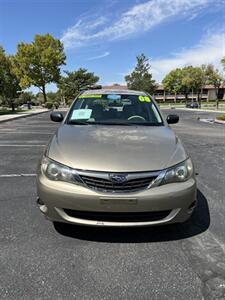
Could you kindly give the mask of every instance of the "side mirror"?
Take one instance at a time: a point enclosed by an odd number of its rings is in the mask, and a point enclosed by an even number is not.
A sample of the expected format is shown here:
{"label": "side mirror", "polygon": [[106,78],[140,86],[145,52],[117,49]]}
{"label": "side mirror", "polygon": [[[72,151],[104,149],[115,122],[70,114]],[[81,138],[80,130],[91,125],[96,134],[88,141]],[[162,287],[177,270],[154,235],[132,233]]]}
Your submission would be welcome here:
{"label": "side mirror", "polygon": [[168,115],[167,118],[168,119],[166,119],[168,124],[174,124],[179,122],[179,116],[177,115]]}
{"label": "side mirror", "polygon": [[53,112],[55,111],[51,112],[50,117],[51,120],[55,122],[62,122],[64,118],[62,114],[63,113],[57,112]]}

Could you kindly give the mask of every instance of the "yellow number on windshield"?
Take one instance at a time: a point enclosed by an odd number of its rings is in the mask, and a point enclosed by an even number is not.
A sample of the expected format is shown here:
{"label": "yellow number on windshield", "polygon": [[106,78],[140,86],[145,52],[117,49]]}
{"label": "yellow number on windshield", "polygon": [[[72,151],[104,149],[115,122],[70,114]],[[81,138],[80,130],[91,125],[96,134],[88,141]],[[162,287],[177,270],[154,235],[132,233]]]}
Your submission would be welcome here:
{"label": "yellow number on windshield", "polygon": [[139,101],[144,102],[149,102],[147,103],[151,102],[151,101],[150,97],[146,96],[140,96],[138,97]]}

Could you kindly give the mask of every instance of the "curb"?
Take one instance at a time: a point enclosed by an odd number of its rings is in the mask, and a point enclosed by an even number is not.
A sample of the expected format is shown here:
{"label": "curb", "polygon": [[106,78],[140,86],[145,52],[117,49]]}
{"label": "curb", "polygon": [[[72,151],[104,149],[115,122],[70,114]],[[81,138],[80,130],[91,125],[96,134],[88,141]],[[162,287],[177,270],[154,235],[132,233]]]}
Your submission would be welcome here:
{"label": "curb", "polygon": [[25,118],[37,115],[44,113],[50,112],[49,111],[48,109],[47,111],[43,111],[35,113],[26,114],[18,116],[13,117],[13,118],[2,120],[0,120],[0,123],[8,122],[18,119]]}
{"label": "curb", "polygon": [[217,119],[216,118],[214,122],[220,124],[225,124],[225,121]]}
{"label": "curb", "polygon": [[174,108],[177,109],[188,111],[192,111],[205,112],[221,113],[224,113],[225,111],[217,110],[219,111],[215,110],[213,110],[207,109],[209,110],[205,109],[199,109],[185,108]]}

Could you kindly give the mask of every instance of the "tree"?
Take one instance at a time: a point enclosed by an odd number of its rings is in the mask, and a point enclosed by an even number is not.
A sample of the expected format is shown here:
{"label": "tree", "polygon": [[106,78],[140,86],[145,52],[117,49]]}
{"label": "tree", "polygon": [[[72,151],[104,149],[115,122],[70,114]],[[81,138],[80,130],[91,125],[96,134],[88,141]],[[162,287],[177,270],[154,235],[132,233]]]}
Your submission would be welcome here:
{"label": "tree", "polygon": [[176,96],[180,91],[181,93],[182,87],[182,70],[178,68],[169,72],[165,77],[162,82],[165,89],[165,90],[175,94]]}
{"label": "tree", "polygon": [[60,104],[61,100],[61,97],[59,89],[58,91],[54,92],[48,92],[47,94],[48,102],[52,103],[52,106],[55,106],[53,107],[58,108]]}
{"label": "tree", "polygon": [[20,93],[20,94],[16,102],[19,105],[31,103],[34,98],[34,96],[32,92],[24,92]]}
{"label": "tree", "polygon": [[202,66],[201,64],[200,71],[200,75],[199,75],[201,79],[200,81],[201,83],[200,93],[198,93],[198,98],[199,106],[201,109],[201,103],[203,91],[203,89],[207,83],[208,81],[208,74],[207,76],[208,65],[203,64]]}
{"label": "tree", "polygon": [[3,47],[0,46],[0,91],[1,95],[4,88],[4,83],[6,71],[8,67],[7,56],[6,58],[5,52],[3,48]]}
{"label": "tree", "polygon": [[[203,65],[200,67],[196,67],[190,66],[183,68],[184,76],[185,77],[186,76],[186,83],[192,93],[192,102],[193,100],[193,93],[196,93],[197,95],[197,100],[199,104],[200,108],[201,106],[201,102],[202,92],[204,87],[207,82],[207,66]],[[184,81],[185,79],[182,80]]]}
{"label": "tree", "polygon": [[221,64],[223,65],[224,71],[225,69],[225,58],[224,56],[221,60]]}
{"label": "tree", "polygon": [[182,68],[182,90],[185,95],[186,102],[188,99],[188,94],[191,93],[192,93],[192,102],[193,100],[193,96],[194,92],[198,94],[199,96],[201,88],[202,87],[201,72],[200,68],[191,66],[187,66],[187,67]]}
{"label": "tree", "polygon": [[45,103],[47,101],[46,90],[46,84],[53,82],[59,82],[60,76],[60,66],[65,63],[65,56],[64,52],[63,45],[60,40],[53,38],[49,33],[44,35],[35,35],[33,42],[29,44],[23,43],[18,44],[17,48],[17,52],[12,61],[13,63],[13,70],[15,74],[20,81],[21,88],[27,88],[33,85],[37,87],[42,91]]}
{"label": "tree", "polygon": [[179,93],[184,94],[186,102],[187,102],[188,98],[188,94],[190,93],[192,85],[191,71],[191,67],[187,67],[183,68],[178,68],[169,72],[165,77],[163,80],[163,84],[166,90],[176,94]]}
{"label": "tree", "polygon": [[178,68],[168,73],[163,80],[163,84],[165,89],[173,93],[178,94],[176,93],[181,93],[185,95],[185,99],[187,102],[188,98],[188,94],[192,91],[192,98],[195,91],[196,95],[197,93],[197,98],[199,103],[201,103],[201,95],[203,87],[204,86],[206,82],[205,73],[204,69],[199,67],[188,66],[183,68]]}
{"label": "tree", "polygon": [[11,57],[6,55],[4,50],[1,46],[0,49],[0,94],[4,103],[5,102],[11,106],[13,112],[15,108],[14,100],[18,97],[18,93],[21,89],[19,85],[19,81],[12,71]]}
{"label": "tree", "polygon": [[81,68],[76,71],[71,72],[67,71],[65,71],[66,76],[61,78],[60,82],[59,82],[58,86],[61,92],[67,103],[72,101],[80,92],[81,90],[86,89],[93,87],[95,87],[96,83],[99,81],[99,77],[90,72],[89,72],[85,69]]}
{"label": "tree", "polygon": [[35,95],[35,97],[34,101],[35,105],[42,106],[44,104],[44,100],[43,93],[39,92]]}
{"label": "tree", "polygon": [[55,92],[48,92],[47,95],[48,101],[53,102],[53,103],[56,102],[60,103],[61,99],[60,95],[60,91],[58,90]]}
{"label": "tree", "polygon": [[137,61],[137,63],[134,69],[131,74],[125,76],[125,80],[129,89],[138,90],[144,91],[148,93],[153,94],[157,86],[155,82],[156,81],[152,79],[152,75],[149,71],[151,67],[149,63],[149,61],[144,54],[141,54],[136,57]]}
{"label": "tree", "polygon": [[208,65],[207,69],[206,73],[207,71],[208,80],[208,84],[212,84],[214,87],[216,91],[216,107],[218,110],[219,106],[219,88],[223,85],[224,81],[224,77],[223,76],[219,71],[218,69],[215,69],[213,65]]}

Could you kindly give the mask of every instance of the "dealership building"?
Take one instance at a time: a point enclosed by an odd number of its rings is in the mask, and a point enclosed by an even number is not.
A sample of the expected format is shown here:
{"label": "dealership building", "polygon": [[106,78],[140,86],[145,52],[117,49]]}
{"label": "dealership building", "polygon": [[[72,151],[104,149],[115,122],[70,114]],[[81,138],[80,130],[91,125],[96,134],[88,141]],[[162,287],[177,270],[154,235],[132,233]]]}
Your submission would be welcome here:
{"label": "dealership building", "polygon": [[[166,91],[165,90],[162,84],[159,84],[154,94],[153,95],[156,101],[159,102],[184,102],[185,100],[185,95],[183,94],[176,94],[170,93]],[[202,101],[216,100],[216,90],[213,85],[205,85],[202,91],[202,98],[201,96]],[[126,85],[122,85],[118,84],[114,83],[116,84],[106,86],[102,86],[103,89],[113,89],[120,90],[128,89]],[[221,100],[225,100],[225,88],[224,86],[219,89],[218,98]],[[190,93],[187,99],[196,101],[198,96],[194,93]]]}

